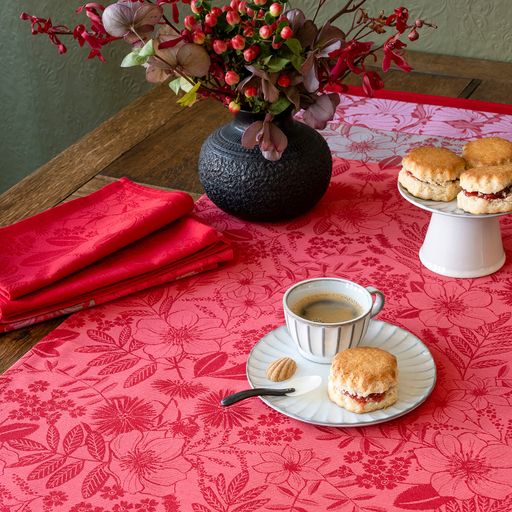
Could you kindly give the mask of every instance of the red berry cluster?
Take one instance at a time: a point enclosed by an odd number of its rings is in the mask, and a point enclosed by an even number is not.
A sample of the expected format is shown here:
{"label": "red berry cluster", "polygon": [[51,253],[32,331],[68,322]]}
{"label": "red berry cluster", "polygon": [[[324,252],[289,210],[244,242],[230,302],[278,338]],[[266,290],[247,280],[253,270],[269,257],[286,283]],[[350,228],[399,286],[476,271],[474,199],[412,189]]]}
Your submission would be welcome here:
{"label": "red berry cluster", "polygon": [[[219,83],[219,90],[225,88],[226,96],[225,100],[232,112],[240,111],[240,100],[233,98],[232,92],[240,82],[242,74],[248,74],[244,67],[266,57],[281,47],[286,40],[292,38],[294,34],[287,17],[283,15],[286,1],[252,0],[232,0],[229,4],[222,7],[213,7],[210,1],[202,0],[191,0],[190,7],[193,14],[185,17],[184,22],[185,29],[182,34],[187,40],[205,46],[212,58],[212,73]],[[248,84],[242,91],[244,99],[255,99],[258,94],[258,88]],[[278,85],[285,88],[290,86],[291,78],[283,73],[279,78]]]}

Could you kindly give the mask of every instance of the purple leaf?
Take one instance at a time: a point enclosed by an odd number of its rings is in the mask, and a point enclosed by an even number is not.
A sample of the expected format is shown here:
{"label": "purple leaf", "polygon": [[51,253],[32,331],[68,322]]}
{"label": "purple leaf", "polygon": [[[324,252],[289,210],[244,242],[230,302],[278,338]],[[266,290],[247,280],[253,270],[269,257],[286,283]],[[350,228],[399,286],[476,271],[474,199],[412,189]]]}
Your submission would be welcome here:
{"label": "purple leaf", "polygon": [[333,118],[336,110],[336,106],[338,105],[340,100],[337,94],[332,93],[330,94],[325,94],[318,96],[315,102],[304,111],[304,121],[310,126],[316,129],[324,129],[329,121]]}
{"label": "purple leaf", "polygon": [[261,130],[263,126],[263,121],[255,121],[245,129],[241,142],[243,147],[247,149],[251,149],[258,144],[258,135]]}

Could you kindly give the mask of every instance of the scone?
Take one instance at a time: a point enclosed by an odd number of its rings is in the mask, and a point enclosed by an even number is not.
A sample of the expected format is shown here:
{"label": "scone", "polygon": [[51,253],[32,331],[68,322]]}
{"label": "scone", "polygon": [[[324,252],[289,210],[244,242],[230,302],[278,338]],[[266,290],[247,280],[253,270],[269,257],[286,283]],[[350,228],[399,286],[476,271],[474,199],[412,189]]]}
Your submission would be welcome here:
{"label": "scone", "polygon": [[467,164],[467,168],[495,166],[512,163],[512,142],[498,137],[488,137],[468,142],[463,148],[462,155]]}
{"label": "scone", "polygon": [[452,201],[460,190],[459,181],[460,174],[465,168],[465,161],[460,157],[448,149],[429,146],[412,149],[402,160],[402,168],[398,176],[398,182],[413,195],[423,199],[439,201]]}
{"label": "scone", "polygon": [[462,190],[457,197],[457,201],[458,207],[468,212],[475,214],[486,214],[508,212],[512,211],[512,164],[507,165],[488,167],[480,167],[468,170],[461,174],[460,181]]}
{"label": "scone", "polygon": [[397,390],[398,369],[396,357],[388,352],[378,348],[368,347],[358,347],[345,350],[337,354],[332,362],[328,383],[328,394],[331,401],[351,412],[358,413],[365,413],[388,407],[395,403],[398,397]]}

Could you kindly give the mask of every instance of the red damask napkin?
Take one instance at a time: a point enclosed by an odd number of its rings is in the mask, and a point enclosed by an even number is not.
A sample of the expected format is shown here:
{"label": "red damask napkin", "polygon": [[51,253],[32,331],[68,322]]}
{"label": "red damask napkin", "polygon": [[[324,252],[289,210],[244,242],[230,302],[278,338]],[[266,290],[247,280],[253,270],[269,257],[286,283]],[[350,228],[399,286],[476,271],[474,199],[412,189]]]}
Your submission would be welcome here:
{"label": "red damask napkin", "polygon": [[189,216],[193,206],[192,198],[186,193],[162,191],[140,186],[124,178],[86,197],[72,201],[0,230],[0,245],[13,248],[2,258],[0,272],[0,333],[50,318],[89,307],[159,284],[215,267],[221,262],[232,258],[232,251],[217,231]]}
{"label": "red damask napkin", "polygon": [[9,299],[15,299],[39,289],[96,261],[191,212],[193,205],[192,197],[183,192],[166,192],[135,184],[125,177],[87,196],[60,205],[6,227],[0,229],[0,247],[5,248],[0,258],[0,294]]}

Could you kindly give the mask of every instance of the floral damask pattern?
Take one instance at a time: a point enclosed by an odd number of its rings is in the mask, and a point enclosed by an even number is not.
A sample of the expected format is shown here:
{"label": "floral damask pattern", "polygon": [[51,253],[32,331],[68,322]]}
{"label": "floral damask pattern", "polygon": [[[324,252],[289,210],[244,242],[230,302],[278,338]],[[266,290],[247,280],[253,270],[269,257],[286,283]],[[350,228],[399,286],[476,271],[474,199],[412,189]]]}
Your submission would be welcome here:
{"label": "floral damask pattern", "polygon": [[[236,264],[138,294],[72,316],[0,379],[0,512],[170,512],[345,511],[370,512],[432,510],[443,512],[503,511],[512,510],[512,356],[510,298],[512,267],[510,260],[497,275],[471,280],[453,280],[432,274],[419,264],[418,254],[429,216],[403,201],[396,190],[397,155],[382,153],[378,143],[375,150],[367,145],[359,160],[336,160],[332,187],[314,212],[289,223],[253,225],[227,216],[203,198],[198,202],[197,215],[224,233],[236,248]],[[280,415],[256,399],[221,409],[219,399],[246,386],[245,360],[256,340],[283,322],[281,303],[284,290],[299,279],[334,274],[383,289],[388,300],[380,317],[412,331],[430,347],[438,368],[438,383],[431,397],[419,408],[404,417],[381,425],[362,428],[329,428],[300,423]],[[364,105],[372,104],[372,134],[392,127],[392,106],[368,99],[341,105],[339,115],[363,121]],[[412,130],[420,106],[406,104],[396,111],[401,129]],[[442,124],[431,125],[420,124],[438,139],[447,133]],[[511,221],[502,219],[506,250],[510,253]],[[436,122],[437,107],[423,106],[423,112]],[[443,139],[449,147],[460,147],[461,140]],[[502,116],[500,127],[512,128],[509,117]],[[494,134],[492,122],[481,126]],[[461,120],[472,115],[461,111]]]}

